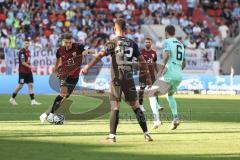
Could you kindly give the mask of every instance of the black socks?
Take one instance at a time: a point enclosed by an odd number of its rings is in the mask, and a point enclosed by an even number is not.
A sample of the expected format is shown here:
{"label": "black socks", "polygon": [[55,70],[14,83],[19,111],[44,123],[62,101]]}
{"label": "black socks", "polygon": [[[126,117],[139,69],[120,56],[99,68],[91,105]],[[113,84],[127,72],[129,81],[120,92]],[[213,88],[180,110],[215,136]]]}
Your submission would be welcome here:
{"label": "black socks", "polygon": [[55,99],[55,100],[52,107],[51,108],[51,113],[54,113],[60,106],[61,100],[62,102],[63,96],[62,98],[59,94]]}
{"label": "black socks", "polygon": [[34,94],[33,93],[29,94],[29,95],[32,101],[33,99],[34,101]]}
{"label": "black socks", "polygon": [[148,131],[146,121],[144,114],[141,110],[140,108],[136,108],[134,111],[136,115],[137,120],[144,133]]}
{"label": "black socks", "polygon": [[17,95],[18,94],[14,92],[12,95],[12,98],[15,99],[15,98]]}

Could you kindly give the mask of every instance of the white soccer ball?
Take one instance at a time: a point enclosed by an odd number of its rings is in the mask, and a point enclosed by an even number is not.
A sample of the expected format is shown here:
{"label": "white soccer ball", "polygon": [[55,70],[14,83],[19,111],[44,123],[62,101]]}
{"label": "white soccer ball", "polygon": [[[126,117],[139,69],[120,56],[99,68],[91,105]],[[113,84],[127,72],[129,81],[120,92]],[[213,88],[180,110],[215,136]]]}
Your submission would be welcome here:
{"label": "white soccer ball", "polygon": [[47,116],[47,121],[50,123],[57,125],[62,125],[63,124],[65,119],[64,115],[61,115],[49,114],[48,118]]}

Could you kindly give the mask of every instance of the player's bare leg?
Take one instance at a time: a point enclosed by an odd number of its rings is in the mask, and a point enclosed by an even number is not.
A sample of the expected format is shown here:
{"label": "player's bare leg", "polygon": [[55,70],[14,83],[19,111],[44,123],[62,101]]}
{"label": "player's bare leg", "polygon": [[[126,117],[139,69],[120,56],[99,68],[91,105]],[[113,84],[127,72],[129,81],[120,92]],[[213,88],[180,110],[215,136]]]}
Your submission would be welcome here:
{"label": "player's bare leg", "polygon": [[132,108],[136,116],[138,122],[144,134],[144,137],[146,142],[153,141],[153,140],[150,136],[148,132],[148,130],[146,120],[144,114],[140,108],[139,105],[138,101],[132,101],[128,103]]}
{"label": "player's bare leg", "polygon": [[12,95],[12,96],[9,101],[12,105],[18,105],[18,104],[15,99],[15,98],[20,90],[23,88],[23,84],[21,83],[19,83],[18,87],[17,87]]}
{"label": "player's bare leg", "polygon": [[41,105],[41,103],[37,102],[34,97],[33,88],[33,84],[32,83],[28,83],[29,95],[31,99],[31,105]]}
{"label": "player's bare leg", "polygon": [[119,121],[119,114],[120,102],[118,101],[110,101],[111,108],[110,115],[110,131],[109,136],[105,139],[106,143],[112,143],[116,142],[116,134],[117,128]]}
{"label": "player's bare leg", "polygon": [[177,110],[177,104],[173,96],[174,94],[173,92],[171,93],[172,92],[168,93],[168,95],[167,99],[173,115],[173,119],[172,123],[170,127],[171,130],[175,130],[180,124],[180,122]]}

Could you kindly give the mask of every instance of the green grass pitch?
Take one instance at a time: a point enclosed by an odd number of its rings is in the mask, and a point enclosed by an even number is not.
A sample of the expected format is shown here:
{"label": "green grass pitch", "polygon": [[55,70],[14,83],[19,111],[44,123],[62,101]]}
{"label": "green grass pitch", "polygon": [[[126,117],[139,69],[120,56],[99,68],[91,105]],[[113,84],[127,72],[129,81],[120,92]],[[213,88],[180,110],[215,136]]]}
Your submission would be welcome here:
{"label": "green grass pitch", "polygon": [[[18,95],[17,102],[20,104],[16,107],[10,106],[8,102],[10,95],[0,95],[0,160],[25,160],[29,159],[34,160],[127,160],[191,160],[216,160],[220,159],[225,160],[240,160],[240,96],[236,96],[186,95],[176,96],[179,108],[179,112],[185,117],[178,129],[174,131],[169,130],[170,121],[165,117],[163,125],[156,130],[151,130],[152,121],[148,121],[149,130],[154,140],[152,143],[144,142],[143,136],[139,127],[135,120],[132,121],[122,118],[118,129],[117,144],[104,144],[100,142],[108,133],[109,128],[108,121],[108,114],[98,119],[83,121],[66,121],[64,125],[59,126],[47,124],[41,125],[38,119],[40,114],[48,108],[54,99],[55,95],[37,95],[36,99],[43,103],[41,106],[35,107],[30,106],[29,96],[25,95]],[[80,96],[71,97],[74,103],[71,108],[71,112],[84,112],[97,106],[100,101],[96,99]],[[163,114],[169,115],[170,111],[165,98],[161,96],[160,100],[165,109]],[[133,112],[126,104],[122,103],[120,113]],[[149,103],[147,99],[144,104],[147,109],[147,113],[150,113]]]}

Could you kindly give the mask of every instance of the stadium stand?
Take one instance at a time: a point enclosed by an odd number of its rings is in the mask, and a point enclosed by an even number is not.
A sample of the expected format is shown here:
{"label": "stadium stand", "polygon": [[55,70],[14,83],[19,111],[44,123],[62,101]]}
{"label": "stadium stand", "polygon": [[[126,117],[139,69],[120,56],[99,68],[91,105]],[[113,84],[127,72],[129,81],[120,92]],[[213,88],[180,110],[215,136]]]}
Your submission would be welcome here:
{"label": "stadium stand", "polygon": [[[128,31],[127,36],[138,42],[139,46],[143,46],[143,40],[145,36],[142,31],[147,29],[152,31],[151,25],[166,25],[170,24],[179,25],[186,34],[181,38],[187,49],[203,49],[214,48],[215,52],[214,59],[219,59],[222,54],[233,40],[239,32],[239,23],[240,11],[239,2],[235,0],[228,1],[226,0],[216,1],[200,0],[202,1],[192,0],[110,0],[112,1],[102,0],[89,1],[83,0],[41,0],[37,1],[23,0],[2,0],[0,6],[0,25],[1,29],[0,38],[0,48],[10,48],[17,49],[21,48],[25,38],[30,38],[34,45],[43,48],[50,48],[58,46],[61,34],[71,31],[75,40],[81,43],[85,43],[92,48],[100,48],[110,38],[114,38],[113,29],[113,21],[119,17],[123,17],[129,21]],[[158,36],[157,44],[161,44],[161,38]]]}

